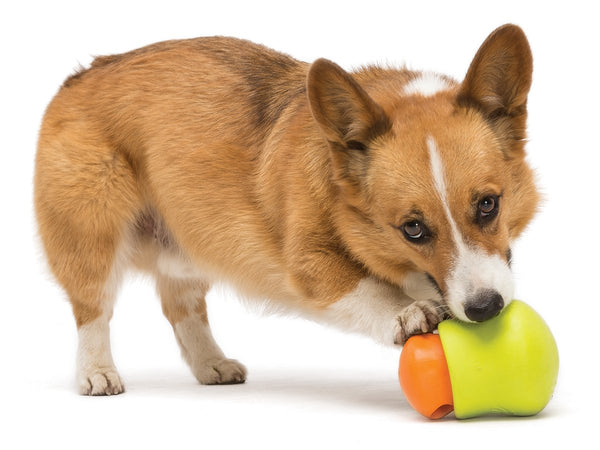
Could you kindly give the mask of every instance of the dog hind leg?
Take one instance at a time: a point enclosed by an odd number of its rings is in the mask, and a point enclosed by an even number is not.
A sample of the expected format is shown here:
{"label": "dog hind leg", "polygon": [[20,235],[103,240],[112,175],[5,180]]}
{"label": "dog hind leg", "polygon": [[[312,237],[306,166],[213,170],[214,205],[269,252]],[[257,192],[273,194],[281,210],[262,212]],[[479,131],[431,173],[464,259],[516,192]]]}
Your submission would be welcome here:
{"label": "dog hind leg", "polygon": [[79,336],[77,356],[77,377],[80,393],[91,395],[109,395],[123,392],[124,387],[113,362],[110,346],[109,324],[118,287],[127,257],[127,235],[141,202],[134,173],[126,158],[108,145],[103,145],[101,139],[85,127],[72,130],[65,124],[62,128],[50,130],[50,126],[44,126],[41,134],[36,163],[35,188],[35,204],[40,236],[44,246],[50,268],[66,292],[72,305]]}
{"label": "dog hind leg", "polygon": [[205,297],[209,287],[208,283],[190,278],[175,278],[162,275],[158,275],[157,285],[161,300],[163,312],[172,326],[183,357],[194,375],[201,384],[233,384],[246,382],[246,368],[236,360],[226,358],[224,354],[213,338],[208,321]]}

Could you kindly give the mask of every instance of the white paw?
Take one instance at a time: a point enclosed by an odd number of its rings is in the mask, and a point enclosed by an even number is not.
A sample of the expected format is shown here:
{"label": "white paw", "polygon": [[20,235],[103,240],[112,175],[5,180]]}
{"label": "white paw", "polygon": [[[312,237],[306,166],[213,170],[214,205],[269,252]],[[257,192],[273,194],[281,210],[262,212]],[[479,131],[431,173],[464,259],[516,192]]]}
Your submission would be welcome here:
{"label": "white paw", "polygon": [[82,372],[78,374],[79,393],[83,395],[91,395],[95,396],[106,395],[115,395],[124,392],[124,385],[115,367],[107,367],[105,368],[96,368],[84,373]]}
{"label": "white paw", "polygon": [[445,318],[446,314],[445,308],[438,302],[433,300],[421,300],[415,302],[404,308],[398,317],[398,322],[395,337],[395,343],[403,345],[407,339],[414,335],[419,334],[427,333],[435,330],[438,324]]}
{"label": "white paw", "polygon": [[212,359],[206,361],[199,367],[193,369],[194,374],[198,381],[202,384],[212,385],[217,384],[236,384],[245,383],[247,371],[244,365],[233,359]]}

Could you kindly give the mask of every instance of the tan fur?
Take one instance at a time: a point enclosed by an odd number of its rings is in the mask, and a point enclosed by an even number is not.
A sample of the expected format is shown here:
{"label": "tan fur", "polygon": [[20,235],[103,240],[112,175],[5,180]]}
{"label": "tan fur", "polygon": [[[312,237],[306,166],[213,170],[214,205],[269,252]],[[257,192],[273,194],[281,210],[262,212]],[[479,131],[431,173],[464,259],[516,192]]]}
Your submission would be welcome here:
{"label": "tan fur", "polygon": [[159,277],[158,282],[158,289],[162,302],[162,309],[165,316],[173,326],[174,326],[190,314],[196,314],[203,323],[208,324],[207,309],[206,310],[205,296],[209,287],[208,283],[199,282],[195,280],[174,280],[163,277]]}
{"label": "tan fur", "polygon": [[[428,272],[444,291],[444,280],[452,264],[453,245],[430,182],[425,137],[434,134],[451,174],[449,200],[467,240],[504,257],[510,241],[519,235],[534,213],[537,196],[523,153],[526,96],[531,80],[531,58],[525,37],[517,27],[509,26],[497,30],[483,45],[462,84],[447,79],[451,88],[433,96],[402,95],[403,86],[420,75],[411,71],[369,67],[350,74],[325,59],[309,65],[250,42],[227,38],[206,38],[158,43],[126,54],[97,58],[91,66],[68,78],[49,106],[41,128],[36,164],[35,203],[40,232],[51,269],[68,294],[79,328],[112,310],[112,285],[123,261],[156,275],[164,312],[174,327],[192,314],[208,327],[204,295],[214,280],[227,280],[246,295],[270,299],[301,310],[317,311],[333,305],[369,276],[400,286],[407,271]],[[405,240],[398,229],[416,207],[429,219],[439,238],[433,246],[415,246]],[[502,212],[495,226],[483,231],[469,220],[477,194],[502,194]],[[193,295],[195,304],[180,300]]]}

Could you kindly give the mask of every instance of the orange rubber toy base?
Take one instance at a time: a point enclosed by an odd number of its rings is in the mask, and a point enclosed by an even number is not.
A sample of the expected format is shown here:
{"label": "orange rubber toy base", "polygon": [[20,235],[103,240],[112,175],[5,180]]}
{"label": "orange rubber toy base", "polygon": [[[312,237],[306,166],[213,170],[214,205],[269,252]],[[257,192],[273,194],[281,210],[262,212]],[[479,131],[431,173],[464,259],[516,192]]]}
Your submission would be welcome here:
{"label": "orange rubber toy base", "polygon": [[453,411],[453,397],[448,367],[439,335],[430,333],[411,337],[406,343],[401,353],[399,368],[399,378],[402,389],[410,405],[421,414],[431,419],[439,419]]}

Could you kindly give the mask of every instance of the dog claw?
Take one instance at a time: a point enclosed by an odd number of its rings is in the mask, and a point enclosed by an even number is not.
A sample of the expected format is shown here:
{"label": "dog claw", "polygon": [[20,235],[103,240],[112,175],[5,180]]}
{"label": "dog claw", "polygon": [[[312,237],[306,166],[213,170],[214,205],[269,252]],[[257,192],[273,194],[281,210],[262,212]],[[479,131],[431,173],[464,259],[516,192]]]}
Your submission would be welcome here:
{"label": "dog claw", "polygon": [[402,311],[397,319],[399,328],[395,335],[395,344],[403,345],[412,335],[422,334],[434,331],[439,323],[445,318],[445,312],[439,302],[430,300],[417,301],[408,306]]}

